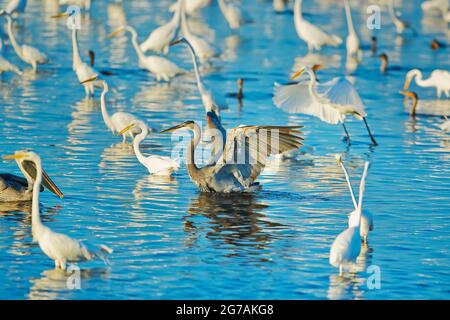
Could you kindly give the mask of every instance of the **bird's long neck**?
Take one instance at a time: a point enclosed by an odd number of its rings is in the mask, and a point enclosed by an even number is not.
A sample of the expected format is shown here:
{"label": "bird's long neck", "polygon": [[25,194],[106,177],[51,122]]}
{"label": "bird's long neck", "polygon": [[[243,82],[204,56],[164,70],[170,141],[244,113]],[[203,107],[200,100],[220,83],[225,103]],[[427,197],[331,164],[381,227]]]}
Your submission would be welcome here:
{"label": "bird's long neck", "polygon": [[202,93],[202,92],[204,89],[204,85],[201,79],[201,78],[198,67],[197,58],[194,50],[190,43],[187,41],[185,41],[185,42],[189,49],[189,51],[191,55],[195,75],[198,89],[200,92],[201,95]]}
{"label": "bird's long neck", "polygon": [[421,72],[418,72],[416,75],[415,80],[416,84],[423,87],[428,87],[433,85],[433,82],[429,80],[431,80],[431,78],[425,79],[423,79],[423,76]]}
{"label": "bird's long neck", "polygon": [[82,62],[81,59],[79,52],[78,45],[77,36],[77,32],[76,28],[73,28],[72,33],[72,39],[73,57],[73,69],[75,70],[78,65]]}
{"label": "bird's long neck", "polygon": [[142,132],[137,135],[134,139],[133,144],[134,151],[137,158],[139,162],[145,166],[145,162],[146,158],[142,153],[140,150],[140,144],[145,138],[148,134],[148,130],[146,127],[142,126],[141,127]]}
{"label": "bird's long neck", "polygon": [[351,195],[355,210],[356,210],[358,206],[354,193],[350,180],[347,169],[346,169],[345,165],[341,162],[340,163],[344,172],[347,184]]}
{"label": "bird's long neck", "polygon": [[322,98],[317,94],[315,89],[317,84],[317,80],[315,74],[312,70],[306,70],[310,77],[310,81],[308,85],[308,89],[311,95],[317,100],[322,100]]}
{"label": "bird's long neck", "polygon": [[184,0],[178,0],[177,7],[174,14],[172,19],[170,23],[177,27],[178,29],[181,23],[181,9],[182,3],[180,3]]}
{"label": "bird's long neck", "polygon": [[42,223],[40,218],[39,205],[39,201],[40,187],[42,179],[42,167],[40,159],[35,159],[34,162],[36,166],[36,177],[33,188],[32,209],[32,231],[33,235],[36,235],[36,233],[42,225]]}
{"label": "bird's long neck", "polygon": [[393,0],[389,0],[388,5],[389,15],[390,13],[391,18],[394,22],[398,21],[398,18],[395,12],[394,3],[394,1]]}
{"label": "bird's long neck", "polygon": [[145,55],[141,49],[138,42],[138,35],[135,29],[130,27],[127,29],[132,35],[132,40],[131,38],[132,44],[138,56],[139,60],[144,61],[146,57],[145,56]]}
{"label": "bird's long neck", "polygon": [[106,108],[105,97],[108,90],[107,86],[104,83],[103,91],[102,91],[100,99],[101,109],[102,116],[105,123],[108,128],[113,131],[113,129],[111,119],[108,113]]}
{"label": "bird's long neck", "polygon": [[189,27],[187,23],[187,19],[186,15],[185,6],[184,0],[181,0],[182,2],[180,6],[181,21],[181,25],[182,31],[185,37],[188,36],[192,35],[191,34]]}
{"label": "bird's long neck", "polygon": [[186,160],[186,164],[189,175],[192,177],[199,171],[199,169],[195,163],[195,157],[194,159],[195,150],[200,141],[201,135],[201,131],[200,127],[196,124],[194,124],[193,134],[193,138],[191,140],[190,145],[187,151]]}
{"label": "bird's long neck", "polygon": [[243,97],[243,84],[241,83],[239,83],[238,88],[237,99],[241,100]]}
{"label": "bird's long neck", "polygon": [[294,7],[294,18],[297,23],[297,21],[299,22],[302,18],[302,0],[295,0]]}
{"label": "bird's long neck", "polygon": [[362,178],[360,183],[359,196],[358,206],[356,210],[357,213],[357,217],[358,224],[357,226],[359,230],[361,218],[362,212],[362,207],[363,199],[365,188],[365,181],[368,171],[369,164],[370,163],[366,162]]}
{"label": "bird's long neck", "polygon": [[12,45],[17,55],[22,59],[23,59],[22,50],[20,46],[17,42],[15,38],[14,34],[12,30],[12,21],[11,17],[7,16],[7,32],[10,39]]}
{"label": "bird's long neck", "polygon": [[410,115],[413,117],[417,116],[416,115],[416,110],[418,103],[418,98],[414,96],[411,97],[412,101],[412,105]]}
{"label": "bird's long neck", "polygon": [[225,0],[218,0],[219,5],[220,9],[222,12],[223,14],[226,10],[226,5],[224,1]]}
{"label": "bird's long neck", "polygon": [[344,1],[345,5],[345,9],[347,21],[348,31],[351,34],[356,34],[356,31],[355,31],[352,19],[351,10],[349,2],[349,0],[346,0]]}

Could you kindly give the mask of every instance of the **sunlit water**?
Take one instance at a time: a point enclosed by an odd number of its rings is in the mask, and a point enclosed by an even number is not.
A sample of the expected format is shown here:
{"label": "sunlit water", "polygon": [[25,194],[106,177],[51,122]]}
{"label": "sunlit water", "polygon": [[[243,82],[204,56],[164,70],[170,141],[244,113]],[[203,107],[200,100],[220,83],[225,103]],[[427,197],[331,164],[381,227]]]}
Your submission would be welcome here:
{"label": "sunlit water", "polygon": [[[195,22],[196,31],[205,32],[225,52],[204,79],[221,93],[234,92],[236,78],[245,77],[245,99],[241,109],[235,100],[229,99],[230,108],[222,113],[225,127],[242,124],[301,124],[305,126],[305,147],[297,159],[269,166],[259,180],[263,185],[263,191],[245,195],[222,196],[199,193],[188,177],[184,166],[170,181],[153,178],[137,161],[130,146],[123,146],[119,137],[111,135],[102,121],[97,94],[94,100],[87,102],[72,70],[70,34],[63,21],[49,18],[59,10],[54,1],[33,0],[15,26],[21,41],[35,44],[50,55],[52,62],[33,75],[27,72],[23,79],[7,73],[1,77],[0,154],[8,154],[18,149],[31,148],[40,154],[45,168],[66,195],[62,201],[47,191],[41,194],[41,210],[45,224],[53,229],[75,237],[109,245],[115,250],[109,268],[98,262],[81,264],[81,290],[69,290],[66,285],[66,274],[53,270],[54,265],[32,241],[29,205],[0,205],[0,297],[24,299],[175,299],[194,298],[355,299],[450,298],[450,182],[449,177],[450,137],[439,131],[440,117],[419,116],[414,120],[405,113],[402,98],[397,92],[402,88],[405,71],[413,67],[421,67],[427,75],[433,68],[449,69],[448,49],[432,53],[428,45],[433,37],[448,41],[446,25],[435,18],[422,17],[418,1],[404,1],[403,17],[413,22],[421,37],[396,38],[387,15],[383,14],[382,29],[376,32],[379,38],[379,50],[389,53],[392,65],[402,67],[383,76],[379,74],[379,60],[366,50],[361,64],[354,74],[356,86],[367,106],[369,122],[379,143],[376,147],[371,146],[362,122],[349,120],[348,127],[353,139],[350,147],[344,142],[342,128],[305,116],[289,116],[275,108],[271,101],[273,81],[286,82],[290,73],[305,60],[306,48],[294,31],[291,13],[274,14],[270,1],[244,1],[256,22],[235,35],[231,34],[215,2]],[[115,72],[107,80],[110,86],[107,102],[110,110],[127,110],[146,120],[152,127],[163,128],[190,119],[200,121],[204,119],[204,112],[192,75],[177,78],[170,84],[157,84],[152,76],[139,68],[127,34],[108,40],[107,34],[126,20],[138,29],[141,42],[149,31],[170,18],[166,10],[169,1],[124,1],[122,13],[106,1],[94,1],[92,15],[84,21],[79,36],[81,51],[86,62],[88,49],[96,51],[96,68]],[[368,248],[363,248],[356,270],[342,279],[328,262],[329,249],[335,236],[345,228],[352,203],[341,171],[333,158],[335,153],[342,153],[356,187],[365,159],[372,162],[366,188],[365,207],[375,215],[375,229],[370,235]],[[305,1],[305,10],[309,19],[345,37],[346,29],[343,8],[337,9],[333,1]],[[344,47],[321,51],[327,68],[319,73],[319,78],[325,80],[345,72]],[[172,144],[169,136],[155,134],[145,142],[144,152],[169,154]],[[367,50],[372,31],[365,28],[365,5],[352,12]],[[376,264],[381,270],[381,289],[370,290],[365,282],[370,277],[365,268]],[[190,58],[185,47],[171,49],[170,58],[190,69]],[[20,173],[14,162],[2,162],[1,172]],[[434,98],[434,89],[418,89],[421,98]],[[11,48],[6,48],[5,56],[26,68],[15,56]]]}

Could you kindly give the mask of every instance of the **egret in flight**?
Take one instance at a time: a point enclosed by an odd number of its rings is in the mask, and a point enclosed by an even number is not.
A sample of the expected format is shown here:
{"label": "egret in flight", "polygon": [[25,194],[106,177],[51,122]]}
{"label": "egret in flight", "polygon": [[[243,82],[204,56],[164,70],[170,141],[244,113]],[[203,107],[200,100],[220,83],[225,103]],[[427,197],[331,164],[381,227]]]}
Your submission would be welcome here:
{"label": "egret in flight", "polygon": [[[108,129],[110,129],[113,134],[119,132],[123,129],[133,121],[139,119],[132,114],[125,112],[117,112],[110,116],[109,115],[106,108],[105,97],[109,90],[107,82],[101,79],[100,83],[102,84],[103,88],[100,99],[101,109],[102,115],[104,122]],[[141,133],[138,128],[134,128],[128,131],[128,133],[123,135],[123,141],[125,144],[127,134],[132,140],[135,134]],[[84,83],[92,81],[97,81],[97,78],[92,78],[85,81]]]}
{"label": "egret in flight", "polygon": [[19,75],[21,75],[23,74],[21,70],[16,66],[10,62],[0,54],[0,75],[5,72],[13,72]]}
{"label": "egret in flight", "polygon": [[43,178],[41,160],[39,156],[34,152],[16,151],[14,155],[5,156],[4,159],[13,159],[33,162],[36,169],[36,176],[33,187],[32,206],[32,230],[33,240],[38,242],[41,249],[45,254],[55,262],[55,268],[65,270],[68,263],[85,261],[100,258],[107,263],[107,254],[113,253],[111,249],[103,244],[97,248],[91,248],[83,243],[64,234],[54,232],[42,223],[39,210],[39,198],[40,186]]}
{"label": "egret in flight", "polygon": [[368,172],[369,162],[365,162],[364,172],[360,184],[358,208],[355,211],[355,217],[352,221],[352,224],[345,230],[337,236],[332,245],[329,256],[329,263],[333,266],[339,268],[340,275],[342,276],[346,265],[357,262],[356,260],[360,253],[361,249],[360,223],[362,210],[363,196],[365,189],[365,180]]}
{"label": "egret in flight", "polygon": [[136,31],[133,27],[127,25],[120,27],[109,35],[110,38],[115,36],[121,32],[124,31],[131,33],[132,37],[131,41],[139,60],[139,66],[146,69],[155,76],[157,81],[166,80],[164,81],[169,81],[176,76],[187,72],[171,61],[163,57],[153,55],[151,56],[146,56],[141,49],[138,43],[138,35]]}
{"label": "egret in flight", "polygon": [[18,12],[16,13],[23,13],[25,10],[27,4],[27,0],[10,0],[6,5],[4,9],[6,13],[11,14]]}
{"label": "egret in flight", "polygon": [[[302,144],[299,130],[302,126],[240,126],[229,130],[222,153],[218,155],[218,161],[200,168],[196,165],[194,157],[195,150],[201,139],[201,130],[199,125],[193,121],[187,121],[163,131],[161,133],[172,132],[179,130],[188,130],[193,132],[193,137],[190,142],[185,160],[189,176],[195,185],[203,192],[218,192],[222,193],[241,192],[252,192],[262,187],[255,181],[264,168],[269,156],[278,154],[285,151],[299,148]],[[213,122],[220,122],[213,111],[207,113]]]}
{"label": "egret in flight", "polygon": [[[0,202],[32,201],[34,181],[36,180],[36,168],[35,163],[21,158],[15,159],[18,166],[25,178],[20,177],[9,173],[0,173]],[[63,194],[44,170],[42,168],[42,177],[43,175],[42,185],[39,185],[39,191],[43,191],[43,186],[53,193],[63,199]]]}
{"label": "egret in flight", "polygon": [[408,91],[400,91],[400,94],[404,95],[407,99],[405,101],[405,106],[410,115],[414,117],[418,114],[428,115],[435,116],[450,115],[450,99],[426,100],[421,100],[416,92]]}
{"label": "egret in flight", "polygon": [[[340,155],[337,155],[336,158],[338,162],[341,166],[343,170],[346,180],[351,196],[355,210],[349,214],[349,220],[348,222],[349,226],[350,227],[358,222],[354,220],[358,218],[358,206],[353,190],[347,170],[344,164]],[[361,216],[360,229],[360,235],[364,243],[366,243],[368,237],[369,231],[373,231],[374,225],[373,216],[370,212],[366,210],[362,210]]]}
{"label": "egret in flight", "polygon": [[350,143],[350,137],[345,124],[346,115],[352,115],[358,119],[363,120],[373,145],[378,145],[372,134],[366,119],[367,114],[364,109],[364,105],[358,93],[352,83],[343,77],[337,77],[325,83],[318,83],[314,71],[308,67],[303,67],[290,78],[293,80],[305,72],[309,75],[309,81],[300,81],[299,83],[284,85],[275,84],[273,101],[276,106],[289,113],[302,113],[318,117],[323,121],[332,124],[342,124],[348,140]]}
{"label": "egret in flight", "polygon": [[225,0],[218,0],[219,6],[221,11],[227,22],[229,26],[232,30],[237,30],[242,26],[253,22],[253,20],[245,10],[240,6],[236,3],[228,2],[227,4]]}
{"label": "egret in flight", "polygon": [[297,33],[299,37],[307,43],[308,48],[309,52],[315,49],[320,50],[322,46],[327,45],[337,47],[342,43],[342,39],[338,36],[327,33],[317,26],[309,22],[303,18],[302,13],[302,0],[295,0],[294,7],[294,22]]}
{"label": "egret in flight", "polygon": [[5,15],[7,20],[7,32],[12,45],[16,53],[20,59],[26,63],[32,65],[33,71],[37,71],[37,64],[44,64],[49,62],[47,55],[40,51],[36,48],[25,44],[21,45],[17,43],[14,34],[12,30],[12,19],[10,15],[3,10],[0,11],[0,16]]}
{"label": "egret in flight", "polygon": [[152,155],[145,157],[140,150],[140,145],[143,140],[147,137],[148,133],[148,127],[143,121],[139,120],[135,120],[130,124],[118,133],[120,135],[125,134],[129,130],[133,128],[138,128],[141,132],[134,137],[133,146],[135,154],[139,162],[148,169],[149,173],[153,175],[164,176],[169,176],[178,170],[180,166],[178,162],[166,156]]}
{"label": "egret in flight", "polygon": [[422,71],[418,69],[411,69],[406,75],[404,85],[404,90],[408,90],[413,79],[414,79],[416,84],[421,87],[435,87],[436,89],[438,98],[440,98],[443,91],[448,99],[450,96],[450,73],[449,71],[437,69],[431,72],[430,76],[426,79],[423,79]]}
{"label": "egret in flight", "polygon": [[351,8],[349,2],[349,0],[344,0],[346,19],[347,19],[348,35],[346,39],[346,46],[347,56],[349,57],[353,57],[359,59],[361,55],[360,44],[359,38],[354,27],[351,12]]}
{"label": "egret in flight", "polygon": [[184,0],[178,0],[175,12],[171,20],[167,23],[153,30],[149,35],[145,41],[141,43],[140,48],[144,53],[150,50],[158,53],[162,53],[167,54],[169,51],[170,44],[177,36],[180,28],[181,18],[181,2]]}

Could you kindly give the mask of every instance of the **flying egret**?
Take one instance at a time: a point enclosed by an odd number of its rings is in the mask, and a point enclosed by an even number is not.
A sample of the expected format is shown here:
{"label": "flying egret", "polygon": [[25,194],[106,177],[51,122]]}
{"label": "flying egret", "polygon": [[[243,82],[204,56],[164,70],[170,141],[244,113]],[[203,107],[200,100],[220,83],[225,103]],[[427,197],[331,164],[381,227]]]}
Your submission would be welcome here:
{"label": "flying egret", "polygon": [[27,4],[27,0],[10,0],[6,5],[4,9],[6,13],[11,14],[18,12],[16,13],[23,13],[25,10]]}
{"label": "flying egret", "polygon": [[424,100],[419,99],[417,93],[410,91],[400,91],[400,93],[406,97],[405,104],[406,109],[411,116],[414,117],[418,114],[434,116],[450,115],[450,99]]}
{"label": "flying egret", "polygon": [[398,18],[397,14],[395,11],[394,4],[394,0],[388,0],[388,8],[389,14],[395,27],[398,34],[400,34],[404,33],[406,29],[410,29],[413,33],[414,35],[418,33],[412,27],[410,23],[402,20]]}
{"label": "flying egret", "polygon": [[140,48],[144,53],[150,50],[159,53],[161,52],[165,54],[169,52],[170,43],[177,37],[180,28],[181,18],[181,4],[182,0],[178,0],[177,7],[173,16],[171,20],[167,23],[153,30],[149,35],[145,41],[141,43]]}
{"label": "flying egret", "polygon": [[133,27],[126,25],[119,28],[112,32],[108,37],[110,38],[115,36],[121,32],[124,31],[130,32],[132,36],[131,41],[139,60],[139,66],[146,69],[155,76],[157,81],[169,81],[176,76],[182,74],[186,73],[186,70],[179,67],[174,63],[168,59],[163,57],[153,55],[149,56],[146,56],[141,49],[138,43],[138,35],[136,31]]}
{"label": "flying egret", "polygon": [[230,28],[233,30],[239,29],[242,26],[253,22],[252,18],[249,15],[243,8],[236,3],[226,3],[225,0],[218,0],[219,5],[220,9]]}
{"label": "flying egret", "polygon": [[368,172],[369,162],[365,162],[364,172],[360,184],[358,208],[355,211],[355,219],[352,219],[352,225],[338,235],[332,244],[329,256],[329,263],[333,266],[339,268],[340,275],[342,276],[346,265],[357,262],[356,260],[360,253],[361,249],[360,223],[362,210],[363,196],[365,188],[365,180]]}
{"label": "flying egret", "polygon": [[21,60],[31,65],[34,71],[38,70],[37,69],[37,64],[44,64],[50,62],[47,56],[36,48],[28,45],[23,44],[23,45],[18,44],[13,33],[12,28],[12,19],[10,15],[3,10],[0,11],[0,16],[5,15],[7,20],[7,32],[12,45],[16,53]]}
{"label": "flying egret", "polygon": [[[190,16],[194,15],[201,9],[211,4],[211,0],[184,0],[185,4],[185,8],[186,14]],[[169,8],[170,13],[171,12],[175,12],[177,10],[178,6],[178,2],[174,2]]]}
{"label": "flying egret", "polygon": [[54,260],[56,269],[66,269],[67,263],[91,260],[99,258],[107,263],[107,255],[114,251],[105,245],[101,245],[97,248],[90,248],[81,242],[61,233],[56,233],[42,223],[39,210],[39,193],[43,175],[41,161],[40,157],[35,152],[16,151],[14,155],[4,156],[4,159],[21,159],[25,161],[33,162],[36,169],[36,177],[33,188],[32,205],[32,230],[33,240],[38,242],[41,249],[48,257]]}
{"label": "flying egret", "polygon": [[[36,176],[36,166],[33,162],[23,159],[16,159],[16,162],[20,170],[25,178],[20,177],[9,173],[0,173],[0,203],[4,202],[31,201],[33,194],[33,187]],[[42,169],[43,182],[41,186],[39,186],[39,191],[43,191],[43,186],[53,193],[63,199],[63,194],[44,170]]]}
{"label": "flying egret", "polygon": [[406,75],[404,85],[404,90],[408,90],[410,86],[412,80],[414,79],[416,84],[421,87],[435,87],[436,89],[438,98],[440,98],[443,92],[445,93],[446,97],[450,97],[450,72],[445,70],[436,69],[432,71],[428,79],[423,79],[423,75],[421,70],[417,69],[411,69]]}
{"label": "flying egret", "polygon": [[[109,90],[108,86],[106,81],[100,80],[101,85],[102,84],[103,88],[100,99],[101,109],[102,115],[104,122],[108,129],[110,129],[112,133],[119,132],[133,121],[139,119],[132,114],[125,112],[116,112],[110,117],[106,109],[105,97]],[[126,135],[123,135],[123,141],[125,144],[127,134],[132,140],[135,134],[141,133],[138,128],[134,128],[128,131]],[[85,80],[84,83],[92,81],[97,81],[97,78],[90,78],[92,79]]]}
{"label": "flying egret", "polygon": [[[336,155],[336,159],[341,166],[343,170],[346,180],[351,196],[354,207],[354,211],[350,213],[348,223],[349,227],[356,224],[358,222],[354,219],[358,219],[358,206],[353,190],[347,170],[342,160],[341,155]],[[360,235],[364,243],[366,243],[368,237],[369,231],[373,231],[374,225],[373,216],[370,212],[366,210],[362,210],[361,216],[360,229]]]}
{"label": "flying egret", "polygon": [[350,137],[345,125],[345,121],[346,115],[352,115],[358,119],[363,120],[373,145],[377,145],[366,120],[367,115],[364,109],[364,105],[358,93],[352,83],[343,77],[337,77],[325,83],[318,83],[314,71],[307,67],[303,67],[290,78],[293,80],[305,72],[309,75],[309,81],[300,81],[299,83],[284,85],[275,84],[273,101],[276,106],[289,113],[302,113],[318,117],[323,121],[332,124],[342,124],[348,140],[350,143]]}
{"label": "flying egret", "polygon": [[5,72],[13,72],[19,75],[21,75],[23,74],[21,70],[16,66],[3,57],[0,52],[0,75]]}
{"label": "flying egret", "polygon": [[133,146],[135,154],[139,162],[148,169],[149,173],[153,175],[164,176],[169,176],[178,170],[180,166],[178,162],[166,156],[152,155],[145,157],[140,150],[140,145],[143,140],[147,137],[148,133],[148,127],[142,120],[136,120],[131,122],[128,126],[121,130],[118,134],[120,135],[124,134],[129,130],[133,128],[138,128],[141,132],[134,137]]}
{"label": "flying egret", "polygon": [[348,34],[346,40],[346,48],[347,56],[350,57],[358,58],[359,59],[361,57],[360,42],[357,34],[354,27],[351,12],[351,8],[349,2],[349,0],[344,0],[345,11],[347,23],[348,30]]}
{"label": "flying egret", "polygon": [[307,43],[308,49],[310,51],[315,50],[320,50],[322,46],[327,45],[337,47],[342,43],[342,39],[336,35],[332,35],[328,34],[320,28],[304,19],[302,15],[302,0],[295,0],[294,9],[294,22],[297,33],[299,37]]}
{"label": "flying egret", "polygon": [[[195,185],[203,192],[217,192],[221,193],[242,192],[252,192],[262,187],[255,181],[263,169],[269,156],[281,153],[288,150],[299,148],[302,144],[299,130],[300,126],[239,126],[228,131],[225,145],[218,161],[200,168],[196,165],[194,157],[195,150],[201,139],[201,130],[199,125],[193,121],[186,121],[178,125],[162,131],[162,133],[171,132],[183,129],[193,131],[193,137],[187,149],[187,154],[185,160],[189,176]],[[208,112],[208,116],[214,121],[219,121],[214,112]]]}

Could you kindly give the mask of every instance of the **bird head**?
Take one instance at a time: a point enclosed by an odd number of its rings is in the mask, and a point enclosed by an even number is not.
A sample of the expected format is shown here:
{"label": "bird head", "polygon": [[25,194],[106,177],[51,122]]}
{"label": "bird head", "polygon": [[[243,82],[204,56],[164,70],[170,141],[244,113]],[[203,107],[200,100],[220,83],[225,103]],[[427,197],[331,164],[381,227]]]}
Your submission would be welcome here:
{"label": "bird head", "polygon": [[191,120],[189,120],[177,125],[164,130],[159,133],[164,133],[173,132],[182,129],[188,129],[193,130],[194,128],[195,122]]}

